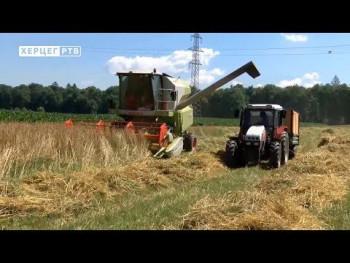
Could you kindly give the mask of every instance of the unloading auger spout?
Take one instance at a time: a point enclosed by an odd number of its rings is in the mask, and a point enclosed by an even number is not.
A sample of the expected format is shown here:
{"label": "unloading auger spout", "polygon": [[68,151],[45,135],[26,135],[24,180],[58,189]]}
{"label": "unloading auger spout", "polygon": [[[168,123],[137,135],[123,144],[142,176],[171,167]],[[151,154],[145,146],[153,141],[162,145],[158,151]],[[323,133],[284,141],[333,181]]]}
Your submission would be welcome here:
{"label": "unloading auger spout", "polygon": [[250,62],[246,64],[219,80],[214,83],[208,87],[204,89],[177,105],[176,109],[174,110],[180,110],[186,107],[187,106],[192,104],[200,99],[205,97],[207,96],[217,89],[246,72],[247,73],[253,78],[260,76],[260,74],[254,63],[251,60]]}

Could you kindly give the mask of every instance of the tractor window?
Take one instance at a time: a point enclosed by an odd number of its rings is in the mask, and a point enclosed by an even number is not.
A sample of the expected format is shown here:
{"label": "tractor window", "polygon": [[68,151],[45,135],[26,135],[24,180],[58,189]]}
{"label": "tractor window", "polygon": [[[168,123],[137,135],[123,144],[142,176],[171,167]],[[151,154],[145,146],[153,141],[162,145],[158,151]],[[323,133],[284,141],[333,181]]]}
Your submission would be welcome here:
{"label": "tractor window", "polygon": [[265,127],[273,126],[273,111],[267,110],[247,110],[244,112],[243,119],[243,126],[262,125],[267,126]]}
{"label": "tractor window", "polygon": [[277,111],[276,113],[275,122],[275,127],[279,127],[282,123],[282,120],[281,111]]}
{"label": "tractor window", "polygon": [[137,74],[131,75],[121,76],[120,83],[122,97],[121,98],[122,103],[121,104],[123,109],[136,110],[154,110],[154,99],[152,86],[151,75],[147,74]]}

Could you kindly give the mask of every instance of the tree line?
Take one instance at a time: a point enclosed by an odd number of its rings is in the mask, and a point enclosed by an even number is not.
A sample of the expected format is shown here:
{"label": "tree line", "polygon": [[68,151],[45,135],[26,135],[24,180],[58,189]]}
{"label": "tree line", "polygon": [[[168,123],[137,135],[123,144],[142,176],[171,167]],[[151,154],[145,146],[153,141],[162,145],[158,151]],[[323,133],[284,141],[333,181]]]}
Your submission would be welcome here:
{"label": "tree line", "polygon": [[[269,84],[262,87],[255,88],[251,86],[246,88],[239,84],[225,89],[220,89],[207,98],[201,100],[201,113],[203,117],[211,117],[232,118],[234,111],[249,103],[262,103],[279,104],[287,109],[293,109],[297,111],[301,114],[301,121],[306,122],[310,122],[332,124],[350,124],[350,87],[345,84],[336,83],[336,85],[333,80],[332,83],[323,85],[317,84],[310,88],[296,85],[283,88]],[[198,89],[192,88],[192,93],[198,92]]]}
{"label": "tree line", "polygon": [[[307,122],[314,122],[332,124],[350,124],[350,108],[348,104],[350,101],[350,87],[345,84],[340,84],[339,81],[332,81],[331,83],[322,85],[318,83],[311,88],[307,88],[297,85],[281,88],[271,84],[256,88],[252,86],[244,87],[241,85],[237,85],[219,89],[208,97],[201,100],[201,111],[203,117],[210,117],[233,118],[235,110],[249,103],[272,103],[279,104],[288,109],[294,109],[300,112],[302,121]],[[64,87],[59,86],[55,81],[52,85],[46,86],[34,83],[12,87],[4,84],[0,84],[0,109],[10,109],[68,113],[98,113],[102,114],[107,113],[110,106],[110,101],[118,101],[118,86],[112,86],[103,91],[93,86],[82,89],[78,88],[75,84],[68,84]],[[195,93],[199,90],[193,87],[191,92]]]}
{"label": "tree line", "polygon": [[56,81],[52,85],[44,86],[40,84],[34,83],[27,85],[23,84],[15,87],[7,86],[9,85],[0,84],[0,108],[5,109],[13,109],[39,111],[69,113],[108,113],[109,103],[111,100],[116,101],[118,98],[118,86],[112,86],[103,91],[93,86],[88,87],[83,89],[79,89],[76,84],[67,84],[65,88],[58,85]]}

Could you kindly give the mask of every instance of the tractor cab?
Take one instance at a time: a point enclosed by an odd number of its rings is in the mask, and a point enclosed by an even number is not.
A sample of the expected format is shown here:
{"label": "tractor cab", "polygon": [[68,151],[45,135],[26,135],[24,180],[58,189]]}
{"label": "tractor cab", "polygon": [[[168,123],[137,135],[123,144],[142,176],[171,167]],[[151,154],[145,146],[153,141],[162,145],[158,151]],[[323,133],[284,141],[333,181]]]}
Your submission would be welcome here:
{"label": "tractor cab", "polygon": [[242,113],[240,121],[241,133],[243,136],[247,132],[250,127],[255,126],[264,126],[264,127],[269,138],[273,134],[274,130],[281,126],[285,115],[285,111],[280,105],[274,104],[249,104]]}

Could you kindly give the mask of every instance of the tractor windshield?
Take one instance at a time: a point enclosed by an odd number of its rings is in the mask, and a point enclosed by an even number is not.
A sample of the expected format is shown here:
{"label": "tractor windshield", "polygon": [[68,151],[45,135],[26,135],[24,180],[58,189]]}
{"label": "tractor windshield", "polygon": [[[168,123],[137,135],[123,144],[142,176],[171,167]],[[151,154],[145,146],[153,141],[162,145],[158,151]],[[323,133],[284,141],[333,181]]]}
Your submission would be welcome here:
{"label": "tractor windshield", "polygon": [[273,126],[273,111],[271,110],[259,110],[256,109],[252,110],[248,110],[244,111],[243,120],[243,126],[248,127],[255,125],[264,125],[265,127],[269,127]]}
{"label": "tractor windshield", "polygon": [[136,74],[132,75],[120,75],[120,89],[121,93],[120,100],[120,105],[122,109],[135,110],[154,110],[154,98],[152,86],[152,79],[151,81],[152,76],[148,74]]}

